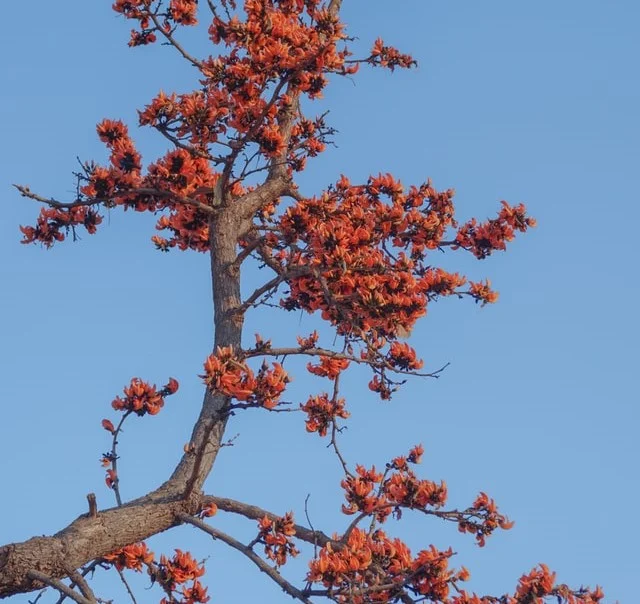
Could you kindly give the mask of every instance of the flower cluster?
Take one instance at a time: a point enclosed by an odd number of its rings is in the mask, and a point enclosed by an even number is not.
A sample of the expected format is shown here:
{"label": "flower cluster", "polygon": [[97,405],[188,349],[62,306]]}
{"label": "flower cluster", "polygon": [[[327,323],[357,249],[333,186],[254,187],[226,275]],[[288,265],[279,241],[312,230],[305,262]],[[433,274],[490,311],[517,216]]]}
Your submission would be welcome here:
{"label": "flower cluster", "polygon": [[301,410],[307,413],[306,428],[307,432],[317,432],[322,437],[326,436],[329,427],[335,422],[336,418],[340,418],[347,419],[350,414],[344,408],[345,402],[343,398],[330,397],[325,392],[320,395],[310,396],[306,403],[300,406]]}
{"label": "flower cluster", "polygon": [[121,121],[106,119],[97,125],[96,130],[101,141],[106,145],[110,152],[110,167],[101,167],[91,164],[85,165],[85,179],[88,183],[80,188],[80,192],[85,198],[105,200],[105,202],[134,207],[139,210],[149,209],[145,206],[140,206],[141,201],[134,196],[126,194],[128,190],[134,189],[142,184],[141,169],[141,157],[128,133],[128,128]]}
{"label": "flower cluster", "polygon": [[[134,377],[131,381],[130,385],[124,388],[124,397],[116,397],[112,402],[112,407],[116,410],[134,412],[140,416],[147,414],[152,415],[156,415],[164,405],[164,398],[175,393],[178,389],[178,381],[171,377],[168,384],[158,391],[155,385],[151,385],[141,380],[140,378]],[[102,424],[107,430],[112,431],[109,427]]]}
{"label": "flower cluster", "polygon": [[151,577],[160,584],[171,597],[170,599],[162,599],[160,604],[169,604],[169,602],[178,602],[173,595],[180,585],[182,598],[179,604],[194,604],[205,603],[210,599],[207,595],[207,591],[198,580],[205,572],[204,566],[198,564],[189,553],[176,549],[174,556],[170,559],[162,555],[158,564],[155,560],[154,552],[150,551],[145,542],[128,545],[110,554],[103,556],[104,561],[114,566],[120,571],[127,569],[141,572],[145,566]]}
{"label": "flower cluster", "polygon": [[391,343],[387,356],[387,361],[391,366],[404,371],[417,370],[423,367],[424,364],[422,360],[418,359],[414,348],[407,344],[395,341]]}
{"label": "flower cluster", "polygon": [[328,544],[320,550],[318,557],[311,562],[307,579],[313,583],[321,583],[332,591],[338,602],[361,604],[373,602],[389,602],[400,600],[399,596],[409,590],[426,600],[439,602],[446,601],[453,582],[466,580],[469,575],[465,568],[458,572],[449,569],[448,560],[453,554],[452,550],[440,551],[433,547],[419,552],[415,558],[405,543],[398,539],[389,539],[381,529],[368,533],[356,527],[349,535],[345,544],[340,549]]}
{"label": "flower cluster", "polygon": [[380,487],[384,474],[376,472],[375,467],[368,470],[359,464],[356,468],[356,475],[347,476],[340,484],[345,491],[345,497],[347,504],[342,504],[342,509],[343,513],[351,515],[359,512],[367,514],[375,514],[378,521],[383,522],[391,511],[386,504],[386,499]]}
{"label": "flower cluster", "polygon": [[474,534],[477,542],[481,548],[485,545],[486,538],[490,535],[498,528],[508,530],[515,524],[505,516],[499,513],[494,500],[489,498],[485,493],[480,493],[470,508],[464,511],[458,521],[458,528],[460,532]]}
{"label": "flower cluster", "polygon": [[322,377],[326,377],[332,380],[335,380],[341,372],[348,368],[349,364],[349,360],[339,358],[324,356],[320,356],[320,364],[314,365],[311,363],[307,364],[307,370],[311,373]]}
{"label": "flower cluster", "polygon": [[[303,309],[309,312],[320,311],[323,318],[335,325],[340,334],[371,339],[382,337],[392,340],[410,333],[417,319],[426,314],[428,302],[439,297],[467,293],[482,301],[493,301],[495,296],[487,287],[476,284],[467,292],[460,289],[466,282],[464,276],[427,265],[427,252],[444,246],[467,247],[457,238],[450,242],[444,238],[448,230],[455,227],[452,191],[437,192],[429,182],[406,191],[400,182],[388,174],[370,178],[365,185],[353,185],[344,176],[321,197],[301,200],[270,221],[278,236],[272,235],[266,239],[274,257],[280,263],[290,288],[290,294],[280,302],[288,310]],[[523,230],[534,223],[523,217],[524,209],[510,213],[505,205],[495,223],[502,225],[512,224]],[[504,249],[504,242],[513,236],[505,226],[501,238],[496,235],[490,242],[491,249]]]}
{"label": "flower cluster", "polygon": [[[210,599],[207,595],[207,589],[202,586],[198,579],[205,573],[204,566],[195,561],[190,553],[176,549],[174,555],[170,558],[162,555],[159,563],[153,570],[152,576],[170,594],[182,585],[182,599],[181,604],[188,604],[205,603]],[[169,604],[176,601],[172,594],[169,599],[163,598],[159,604]],[[185,585],[191,581],[191,586]]]}
{"label": "flower cluster", "polygon": [[242,359],[235,356],[232,347],[218,348],[216,352],[208,357],[204,364],[205,373],[201,376],[208,387],[221,393],[252,405],[273,409],[278,405],[281,396],[290,380],[287,373],[279,363],[273,363],[271,368],[264,362],[256,376],[251,369]]}
{"label": "flower cluster", "polygon": [[376,392],[380,396],[381,400],[389,400],[394,392],[397,388],[397,386],[392,385],[391,381],[387,379],[383,373],[382,375],[375,375],[369,383],[368,387],[371,391]]}
{"label": "flower cluster", "polygon": [[497,301],[499,294],[491,289],[491,283],[488,279],[484,282],[470,282],[469,294],[477,300],[475,301],[482,304],[493,303]]}
{"label": "flower cluster", "polygon": [[368,61],[372,65],[388,68],[393,71],[396,67],[405,68],[409,68],[418,64],[410,55],[401,53],[396,48],[385,45],[382,39],[378,38],[375,42]]}
{"label": "flower cluster", "polygon": [[319,337],[319,335],[315,329],[306,339],[300,336],[297,336],[297,341],[301,349],[302,350],[306,350],[316,347]]}
{"label": "flower cluster", "polygon": [[408,463],[417,464],[421,463],[424,452],[424,447],[421,445],[417,445],[412,448],[407,456],[400,456],[393,458],[389,466],[394,469],[401,471],[409,471]]}
{"label": "flower cluster", "polygon": [[174,555],[170,559],[163,555],[161,557],[160,562],[162,581],[163,585],[168,586],[173,590],[176,584],[181,584],[201,577],[205,572],[204,567],[198,563],[193,558],[189,552],[184,552],[177,548]]}
{"label": "flower cluster", "polygon": [[157,40],[156,32],[161,31],[168,35],[176,25],[190,26],[197,24],[197,0],[170,0],[169,6],[161,12],[161,6],[158,2],[158,7],[151,12],[150,8],[152,3],[148,0],[116,0],[113,5],[113,9],[117,12],[132,20],[137,20],[140,28],[132,30],[129,45],[133,47],[151,44]]}
{"label": "flower cluster", "polygon": [[359,513],[374,515],[379,522],[384,522],[393,509],[397,517],[401,517],[401,508],[425,510],[437,510],[447,501],[447,489],[444,481],[438,484],[432,481],[418,479],[408,464],[420,463],[423,452],[422,446],[415,446],[408,455],[395,458],[387,466],[387,471],[383,473],[376,472],[375,467],[368,470],[359,464],[356,468],[356,475],[348,476],[340,483],[344,490],[347,504],[342,506],[342,511],[349,515]]}
{"label": "flower cluster", "polygon": [[265,554],[279,566],[286,564],[288,556],[296,557],[299,553],[291,538],[296,534],[293,513],[290,512],[279,518],[272,519],[266,516],[258,521],[259,533],[258,537],[259,541],[265,545]]}
{"label": "flower cluster", "polygon": [[571,604],[596,604],[605,597],[602,591],[598,586],[593,590],[582,588],[578,590],[572,590],[565,584],[555,585],[555,573],[551,572],[545,564],[540,565],[521,577],[513,600],[517,602],[529,602],[533,604],[542,604],[546,597],[553,597],[557,602]]}
{"label": "flower cluster", "polygon": [[150,551],[144,542],[141,542],[128,545],[107,555],[102,557],[105,561],[113,565],[119,570],[130,569],[140,573],[144,566],[150,565],[154,560],[154,553]]}
{"label": "flower cluster", "polygon": [[41,243],[48,248],[52,246],[55,241],[63,241],[70,230],[75,234],[75,227],[83,226],[89,234],[95,233],[98,225],[102,222],[102,217],[92,208],[84,206],[78,206],[67,209],[42,208],[35,227],[29,226],[21,226],[20,229],[24,236],[21,243],[25,244],[37,242]]}
{"label": "flower cluster", "polygon": [[478,224],[477,219],[472,219],[460,228],[456,237],[456,244],[471,251],[477,258],[482,259],[489,255],[495,250],[506,250],[506,242],[513,240],[516,231],[525,232],[528,228],[536,226],[536,220],[527,216],[525,207],[522,203],[512,208],[506,201],[502,201],[502,208],[497,218]]}

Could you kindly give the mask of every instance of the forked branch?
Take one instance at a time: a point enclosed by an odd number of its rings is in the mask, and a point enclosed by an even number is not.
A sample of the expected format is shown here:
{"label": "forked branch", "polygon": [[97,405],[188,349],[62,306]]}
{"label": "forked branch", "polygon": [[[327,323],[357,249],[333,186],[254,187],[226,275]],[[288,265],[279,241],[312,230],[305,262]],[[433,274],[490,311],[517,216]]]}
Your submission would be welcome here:
{"label": "forked branch", "polygon": [[294,598],[306,604],[312,604],[310,600],[298,589],[281,576],[277,569],[272,567],[263,560],[250,548],[241,543],[232,537],[196,518],[185,514],[179,514],[178,519],[184,522],[192,525],[210,535],[213,539],[222,541],[243,554],[250,560],[263,572],[275,582],[288,594]]}

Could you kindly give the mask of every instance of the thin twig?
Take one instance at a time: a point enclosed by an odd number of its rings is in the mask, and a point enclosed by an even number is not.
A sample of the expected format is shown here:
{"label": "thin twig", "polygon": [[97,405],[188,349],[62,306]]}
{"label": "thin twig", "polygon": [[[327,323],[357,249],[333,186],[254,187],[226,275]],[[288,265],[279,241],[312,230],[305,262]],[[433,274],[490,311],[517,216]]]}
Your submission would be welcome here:
{"label": "thin twig", "polygon": [[34,600],[28,600],[28,604],[37,604],[37,603],[47,590],[48,588],[45,587],[39,592]]}
{"label": "thin twig", "polygon": [[332,447],[338,458],[345,474],[345,475],[353,478],[354,476],[352,472],[348,468],[348,466],[338,447],[337,440],[337,434],[340,430],[338,429],[336,420],[333,418],[332,423],[331,442],[326,446]]}
{"label": "thin twig", "polygon": [[58,209],[69,209],[82,206],[88,206],[111,203],[115,198],[131,195],[146,195],[163,199],[168,203],[180,204],[194,207],[208,215],[214,215],[215,209],[210,206],[196,200],[190,198],[177,195],[169,191],[164,191],[149,187],[135,188],[113,192],[110,197],[94,197],[86,199],[77,199],[72,202],[62,202],[53,198],[47,198],[39,195],[31,191],[28,186],[14,184],[13,186],[19,191],[22,196],[36,201],[41,202]]}
{"label": "thin twig", "polygon": [[182,56],[194,66],[201,69],[203,65],[203,63],[188,53],[173,37],[170,32],[167,32],[158,20],[157,16],[152,12],[147,10],[147,15],[151,18],[157,30],[167,39],[168,43],[174,47]]}
{"label": "thin twig", "polygon": [[315,530],[310,519],[308,511],[308,502],[311,495],[307,494],[304,504],[305,516],[309,525],[310,529],[314,532],[314,541],[313,545],[314,549],[314,559],[317,558],[317,549],[318,547],[317,540],[315,537]]}
{"label": "thin twig", "polygon": [[112,435],[112,447],[108,458],[111,463],[112,469],[114,473],[114,479],[112,485],[118,507],[122,506],[122,501],[119,486],[120,479],[118,474],[117,461],[118,457],[117,452],[118,439],[123,423],[132,412],[130,409],[123,416],[117,426]]}
{"label": "thin twig", "polygon": [[133,604],[137,604],[136,598],[135,597],[125,577],[123,572],[116,566],[117,573],[119,574],[120,578],[126,589],[133,603]]}

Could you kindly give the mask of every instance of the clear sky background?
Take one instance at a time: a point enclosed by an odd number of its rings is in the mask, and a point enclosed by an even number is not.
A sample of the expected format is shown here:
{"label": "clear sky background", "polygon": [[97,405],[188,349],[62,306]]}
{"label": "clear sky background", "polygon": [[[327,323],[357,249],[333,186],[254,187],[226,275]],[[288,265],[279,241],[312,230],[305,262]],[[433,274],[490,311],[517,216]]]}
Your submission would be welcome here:
{"label": "clear sky background", "polygon": [[[427,450],[420,474],[448,481],[451,506],[466,507],[482,489],[517,523],[512,531],[496,534],[482,550],[451,527],[410,514],[387,530],[406,538],[415,551],[432,543],[458,551],[455,563],[470,568],[472,590],[497,595],[513,589],[520,575],[542,561],[557,571],[562,583],[603,585],[609,602],[637,602],[636,578],[640,575],[638,392],[638,181],[640,154],[639,5],[636,0],[442,1],[345,0],[343,16],[364,50],[378,35],[418,58],[419,69],[393,73],[363,69],[354,81],[338,81],[317,105],[340,131],[337,147],[311,163],[300,184],[310,196],[344,173],[355,182],[382,171],[394,173],[409,185],[432,177],[437,188],[456,188],[459,219],[494,215],[501,199],[526,203],[540,227],[516,241],[508,252],[479,263],[463,253],[442,258],[445,265],[478,278],[490,278],[501,294],[499,303],[485,308],[451,298],[434,305],[415,330],[412,341],[431,369],[452,362],[441,380],[411,381],[387,404],[366,390],[367,374],[355,371],[343,389],[353,416],[341,443],[349,461],[379,466],[421,441]],[[22,183],[41,193],[71,199],[76,158],[106,160],[93,126],[105,116],[129,123],[147,161],[166,149],[159,136],[136,129],[136,112],[158,91],[191,91],[195,75],[168,47],[127,48],[130,25],[111,11],[109,0],[11,3],[3,8],[4,30],[0,42],[1,108],[0,333],[0,543],[56,532],[86,510],[85,494],[96,491],[100,508],[114,505],[98,460],[110,444],[99,420],[116,417],[109,404],[133,375],[161,384],[174,375],[182,387],[159,416],[131,421],[121,440],[121,481],[125,499],[145,493],[167,477],[181,453],[202,400],[201,364],[211,350],[212,314],[206,257],[192,253],[159,254],[152,249],[153,217],[113,211],[97,235],[46,250],[20,244],[18,225],[34,223],[38,205],[20,198],[10,184]],[[222,451],[206,491],[241,499],[280,513],[293,509],[302,522],[306,495],[313,525],[328,532],[344,530],[339,465],[317,436],[305,434],[302,415],[253,412],[234,419],[227,435],[239,434],[234,446]],[[150,540],[157,554],[178,547],[209,558],[205,578],[213,602],[274,604],[289,599],[237,553],[185,527]],[[256,314],[247,323],[248,342],[256,330],[284,345],[318,325],[313,316]],[[299,402],[327,385],[299,370],[288,397]],[[125,602],[115,574],[98,576],[99,596]],[[218,515],[214,522],[248,541],[257,533],[253,522],[231,522]],[[184,38],[197,54],[209,53],[202,29]],[[138,602],[157,602],[161,596],[142,582]],[[304,580],[305,562],[293,564],[287,576]],[[246,278],[247,291],[264,276],[254,272]]]}

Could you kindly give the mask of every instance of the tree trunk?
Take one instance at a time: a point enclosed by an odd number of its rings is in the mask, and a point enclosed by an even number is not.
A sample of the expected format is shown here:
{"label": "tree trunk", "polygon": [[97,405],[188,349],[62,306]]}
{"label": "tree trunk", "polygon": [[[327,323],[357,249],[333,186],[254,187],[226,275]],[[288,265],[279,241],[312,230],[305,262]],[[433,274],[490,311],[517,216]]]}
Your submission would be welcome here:
{"label": "tree trunk", "polygon": [[[66,577],[73,570],[93,560],[129,544],[143,540],[180,523],[175,519],[179,513],[193,514],[198,512],[201,489],[214,464],[223,436],[227,420],[225,408],[228,398],[206,391],[200,415],[191,435],[192,452],[185,453],[168,481],[152,492],[120,507],[99,512],[95,519],[84,514],[54,536],[32,538],[25,542],[10,544],[0,547],[0,599],[37,589],[43,586],[28,576],[29,571],[35,570],[55,579]],[[241,347],[243,315],[237,311],[240,304],[240,272],[235,263],[240,221],[236,213],[228,208],[221,210],[210,227],[215,336],[215,347],[231,346],[237,350]]]}

